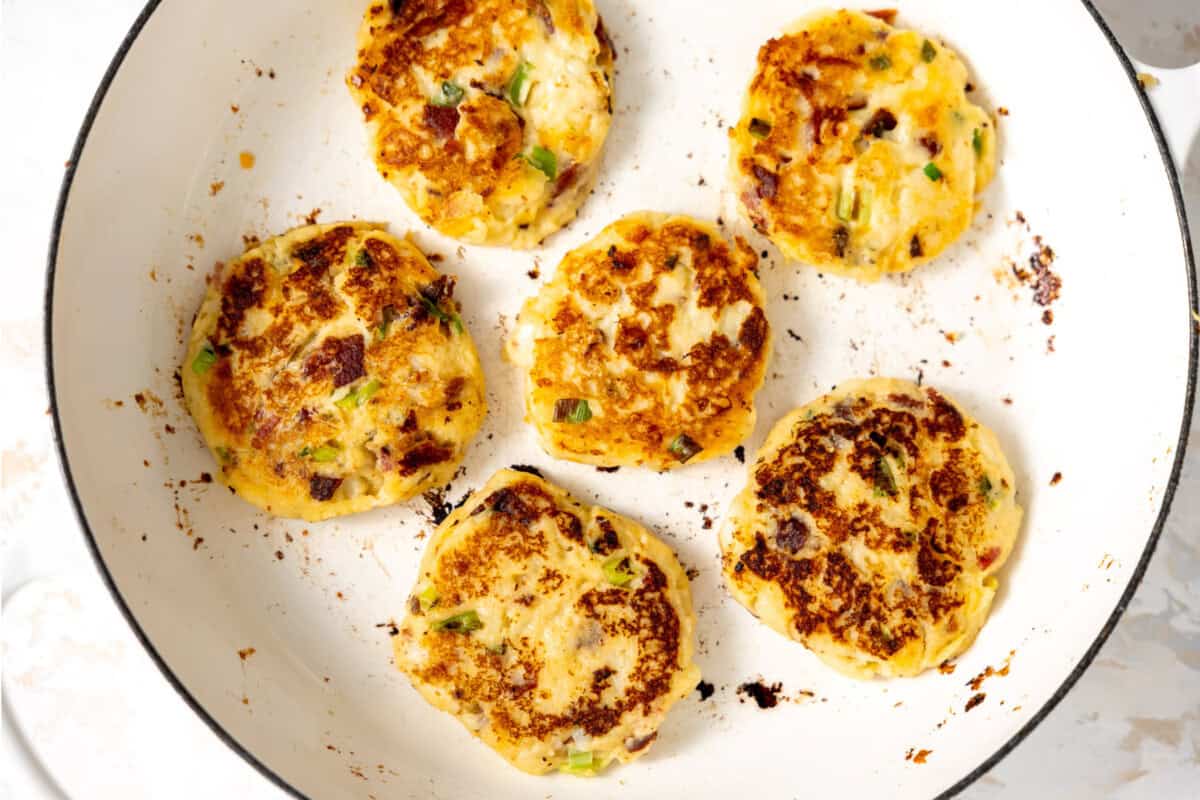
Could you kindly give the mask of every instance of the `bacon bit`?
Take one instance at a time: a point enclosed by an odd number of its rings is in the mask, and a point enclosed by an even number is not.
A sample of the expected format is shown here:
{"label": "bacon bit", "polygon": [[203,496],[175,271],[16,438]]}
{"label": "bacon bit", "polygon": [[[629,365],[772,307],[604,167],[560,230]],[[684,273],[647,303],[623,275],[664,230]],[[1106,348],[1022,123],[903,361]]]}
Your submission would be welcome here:
{"label": "bacon bit", "polygon": [[239,112],[240,111],[240,107],[236,104],[231,104],[230,107],[230,111],[235,114]]}
{"label": "bacon bit", "polygon": [[458,108],[449,106],[445,107],[426,104],[424,111],[423,120],[425,125],[433,131],[439,139],[447,140],[453,138],[460,116]]}
{"label": "bacon bit", "polygon": [[953,674],[956,668],[956,664],[946,661],[939,665],[938,669],[941,674]]}
{"label": "bacon bit", "polygon": [[559,175],[555,182],[552,197],[556,198],[568,190],[577,182],[580,170],[578,162],[572,164],[563,171]]}
{"label": "bacon bit", "polygon": [[875,17],[885,22],[890,25],[894,24],[896,18],[898,13],[898,9],[878,9],[864,12],[868,15]]}
{"label": "bacon bit", "polygon": [[631,753],[640,751],[646,747],[657,738],[658,732],[655,731],[645,736],[628,739],[625,743],[626,750]]}
{"label": "bacon bit", "polygon": [[446,461],[454,454],[452,448],[447,445],[432,441],[425,441],[405,453],[398,463],[402,475],[411,474],[421,467]]}
{"label": "bacon bit", "polygon": [[929,152],[930,156],[935,156],[943,150],[940,143],[933,135],[927,135],[919,138],[918,140],[921,145]]}
{"label": "bacon bit", "polygon": [[1054,486],[1058,485],[1062,480],[1063,476],[1061,472],[1056,471],[1050,480],[1049,485]]}
{"label": "bacon bit", "polygon": [[346,385],[361,377],[365,372],[363,364],[364,348],[363,338],[361,333],[346,337],[325,339],[320,348],[308,358],[304,367],[305,376],[311,378],[330,376],[336,388]]}
{"label": "bacon bit", "polygon": [[898,124],[897,119],[892,112],[885,108],[880,108],[875,112],[862,129],[864,134],[877,138],[881,138],[883,134],[896,128]]}
{"label": "bacon bit", "polygon": [[996,559],[1002,550],[998,547],[995,546],[988,549],[981,554],[978,559],[979,566],[983,569],[987,569]]}
{"label": "bacon bit", "polygon": [[835,251],[838,257],[844,257],[849,243],[849,230],[844,226],[838,226],[833,233],[833,240]]}
{"label": "bacon bit", "polygon": [[985,693],[980,692],[971,697],[967,702],[964,709],[964,712],[969,712],[982,703],[986,697]]}
{"label": "bacon bit", "polygon": [[777,194],[779,179],[777,174],[766,169],[756,164],[752,169],[753,174],[757,182],[757,186],[756,191],[759,198],[770,200],[775,198]]}
{"label": "bacon bit", "polygon": [[[553,35],[556,30],[552,15],[544,0],[530,0],[529,5],[530,13],[542,22],[548,35]],[[599,29],[600,24],[596,25]]]}
{"label": "bacon bit", "polygon": [[329,500],[337,489],[342,483],[344,479],[329,476],[313,475],[310,479],[310,496],[314,499],[323,502]]}
{"label": "bacon bit", "polygon": [[611,56],[612,61],[617,61],[617,52],[613,42],[603,22],[603,19],[598,15],[594,33],[603,48],[607,49]]}
{"label": "bacon bit", "polygon": [[909,251],[910,257],[915,258],[923,257],[923,248],[918,235],[914,234],[910,240]]}

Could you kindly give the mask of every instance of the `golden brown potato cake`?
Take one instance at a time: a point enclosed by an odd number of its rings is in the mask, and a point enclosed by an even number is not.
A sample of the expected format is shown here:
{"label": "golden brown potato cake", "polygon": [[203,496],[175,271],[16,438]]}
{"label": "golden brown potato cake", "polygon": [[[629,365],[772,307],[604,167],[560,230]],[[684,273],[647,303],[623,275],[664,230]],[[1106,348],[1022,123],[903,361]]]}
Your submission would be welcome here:
{"label": "golden brown potato cake", "polygon": [[891,378],[845,382],[830,394],[792,412],[775,426],[751,467],[749,485],[736,497],[720,534],[724,574],[733,596],[771,628],[803,644],[832,667],[855,677],[915,675],[963,652],[974,640],[986,618],[998,585],[996,575],[1013,548],[1023,514],[1015,499],[1015,479],[994,435],[938,391]]}
{"label": "golden brown potato cake", "polygon": [[573,219],[594,183],[612,115],[611,83],[615,52],[591,0],[408,0],[404,2],[374,2],[368,7],[358,38],[356,66],[348,76],[349,87],[366,120],[378,169],[422,219],[444,234],[472,243],[532,247]]}
{"label": "golden brown potato cake", "polygon": [[556,457],[604,466],[643,465],[662,470],[707,460],[732,451],[755,425],[754,395],[761,385],[770,352],[770,336],[754,253],[740,237],[731,247],[712,226],[687,217],[643,212],[632,214],[607,227],[591,241],[567,254],[550,282],[525,303],[506,348],[510,359],[526,372],[526,419],[536,427],[543,448]]}
{"label": "golden brown potato cake", "polygon": [[466,728],[519,769],[538,775],[557,769],[580,775],[594,775],[614,760],[629,762],[646,753],[670,707],[696,687],[700,670],[692,663],[694,623],[688,578],[670,550],[637,523],[599,507],[585,505],[536,475],[502,469],[439,526],[427,545],[407,615],[393,639],[396,663],[430,704],[455,716]]}
{"label": "golden brown potato cake", "polygon": [[181,377],[187,406],[220,466],[219,476],[243,498],[278,516],[319,520],[404,500],[449,480],[486,413],[483,377],[475,348],[452,297],[455,278],[438,274],[410,241],[393,238],[378,225],[363,222],[302,226],[247,250],[211,282],[195,320]]}
{"label": "golden brown potato cake", "polygon": [[872,15],[843,10],[815,12],[761,47],[741,119],[731,133],[732,184],[744,215],[788,257],[868,282],[888,273],[908,271],[938,255],[968,228],[975,212],[976,198],[993,176],[995,155],[994,126],[986,112],[966,98],[967,70],[956,54],[940,42],[913,31],[898,30]]}

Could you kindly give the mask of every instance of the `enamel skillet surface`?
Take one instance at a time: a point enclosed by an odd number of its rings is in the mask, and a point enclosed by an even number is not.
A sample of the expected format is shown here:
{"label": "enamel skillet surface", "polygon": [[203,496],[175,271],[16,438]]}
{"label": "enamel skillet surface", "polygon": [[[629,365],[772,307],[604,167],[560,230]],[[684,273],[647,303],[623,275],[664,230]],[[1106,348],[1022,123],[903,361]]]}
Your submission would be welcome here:
{"label": "enamel skillet surface", "polygon": [[[945,388],[997,433],[1016,471],[1026,520],[988,625],[951,673],[869,684],[840,677],[736,607],[720,586],[715,535],[723,506],[743,484],[745,467],[731,457],[661,475],[629,469],[610,475],[545,457],[524,425],[516,375],[500,358],[501,340],[520,304],[564,253],[625,212],[646,208],[722,219],[728,233],[745,233],[723,191],[728,136],[760,44],[813,4],[780,0],[742,4],[740,13],[700,14],[685,0],[598,2],[619,51],[615,120],[599,185],[576,222],[532,253],[459,246],[422,226],[374,171],[357,111],[342,84],[363,4],[357,0],[262,3],[161,1],[148,5],[113,62],[85,122],[63,191],[50,258],[47,328],[52,403],[66,475],[89,543],[118,603],[169,681],[214,731],[269,778],[298,797],[632,797],[824,794],[929,797],[961,790],[1019,742],[1076,681],[1124,608],[1153,549],[1177,479],[1196,366],[1190,258],[1176,180],[1158,127],[1125,59],[1090,5],[1073,0],[1008,4],[1003,12],[950,0],[904,3],[898,23],[944,39],[969,63],[979,101],[1000,114],[1000,168],[971,230],[942,257],[908,277],[863,286],[787,263],[757,239],[777,346],[748,453],[782,414],[848,378],[885,373]],[[387,622],[401,614],[430,522],[421,502],[314,525],[268,518],[200,475],[215,469],[181,403],[173,378],[190,321],[214,263],[240,253],[243,234],[266,238],[316,211],[323,222],[353,217],[388,221],[459,276],[464,315],[483,357],[492,411],[448,497],[454,501],[502,465],[532,463],[567,488],[653,526],[691,568],[699,623],[698,664],[717,691],[704,702],[695,693],[675,707],[648,757],[591,781],[519,774],[420,699],[391,664]],[[1050,326],[1010,268],[1033,255],[1036,236],[1053,249],[1063,285]],[[762,710],[736,687],[757,680],[781,684],[779,705]],[[973,688],[973,676],[1007,667]]]}

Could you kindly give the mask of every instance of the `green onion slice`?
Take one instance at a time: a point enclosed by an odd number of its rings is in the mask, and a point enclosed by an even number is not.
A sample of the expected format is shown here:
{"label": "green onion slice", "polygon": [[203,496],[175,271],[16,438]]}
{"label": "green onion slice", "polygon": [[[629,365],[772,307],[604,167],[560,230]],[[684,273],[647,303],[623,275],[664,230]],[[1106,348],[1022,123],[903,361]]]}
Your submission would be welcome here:
{"label": "green onion slice", "polygon": [[693,457],[703,449],[698,443],[686,434],[682,433],[675,437],[668,446],[668,450],[682,463],[685,463]]}
{"label": "green onion slice", "polygon": [[972,139],[972,147],[977,156],[982,156],[983,148],[983,138],[981,129],[977,128],[973,130]]}
{"label": "green onion slice", "polygon": [[766,139],[770,134],[773,126],[768,122],[759,118],[752,118],[748,127],[749,133],[756,138],[761,139]]}
{"label": "green onion slice", "polygon": [[932,181],[938,181],[942,179],[943,175],[942,171],[932,162],[928,162],[923,169],[924,174]]}
{"label": "green onion slice", "polygon": [[553,421],[557,423],[564,423],[581,424],[589,421],[593,416],[587,399],[571,398],[565,398],[555,401]]}
{"label": "green onion slice", "polygon": [[339,452],[339,448],[333,445],[323,445],[311,450],[310,455],[313,461],[324,463],[334,461],[337,457]]}
{"label": "green onion slice", "polygon": [[628,555],[618,554],[607,559],[602,565],[603,572],[608,582],[614,586],[623,587],[627,586],[636,576]]}
{"label": "green onion slice", "polygon": [[936,58],[937,52],[933,44],[928,40],[924,40],[921,50],[921,58],[926,63],[930,63]]}
{"label": "green onion slice", "polygon": [[855,189],[843,187],[839,192],[836,210],[837,218],[843,221],[849,221],[853,218],[856,199]]}
{"label": "green onion slice", "polygon": [[199,376],[205,373],[217,362],[217,355],[211,343],[206,341],[195,357],[191,365],[193,372]]}
{"label": "green onion slice", "polygon": [[523,158],[532,166],[540,171],[550,180],[554,180],[557,175],[557,159],[553,151],[539,145],[533,147],[529,153],[523,155]]}
{"label": "green onion slice", "polygon": [[433,608],[439,602],[439,594],[435,586],[429,585],[417,595],[418,602],[421,609],[426,612]]}
{"label": "green onion slice", "polygon": [[889,56],[885,55],[880,55],[870,59],[869,63],[872,68],[878,71],[886,70],[892,66],[892,62]]}
{"label": "green onion slice", "polygon": [[470,610],[446,618],[432,624],[431,629],[437,631],[446,631],[467,634],[484,626],[476,611]]}
{"label": "green onion slice", "polygon": [[874,475],[876,496],[881,496],[886,495],[891,496],[897,494],[897,486],[895,476],[889,463],[885,456],[880,456],[876,462]]}
{"label": "green onion slice", "polygon": [[394,306],[388,305],[383,308],[381,313],[382,321],[380,325],[376,328],[376,337],[379,342],[386,338],[391,323],[398,315]]}
{"label": "green onion slice", "polygon": [[594,764],[594,758],[591,751],[568,751],[567,763],[566,765],[569,770],[588,770],[592,768]]}
{"label": "green onion slice", "polygon": [[381,387],[380,381],[373,379],[371,381],[349,392],[335,403],[339,407],[345,410],[352,410],[365,404]]}
{"label": "green onion slice", "polygon": [[360,267],[368,268],[372,266],[373,262],[368,252],[364,249],[358,251],[355,257],[355,264]]}
{"label": "green onion slice", "polygon": [[455,107],[461,102],[464,96],[464,92],[463,88],[450,81],[442,81],[439,93],[430,99],[430,104],[442,107]]}
{"label": "green onion slice", "polygon": [[511,77],[505,93],[510,103],[516,107],[522,107],[527,100],[532,83],[530,78],[533,66],[527,62],[521,62],[516,69]]}
{"label": "green onion slice", "polygon": [[982,475],[978,481],[978,488],[981,494],[987,497],[992,492],[993,486],[988,475]]}
{"label": "green onion slice", "polygon": [[218,446],[215,449],[217,455],[221,462],[227,463],[227,462],[231,461],[232,454],[228,447]]}
{"label": "green onion slice", "polygon": [[461,319],[457,313],[445,311],[439,306],[423,295],[420,295],[421,302],[429,313],[441,322],[447,324],[454,329],[455,332],[460,334],[464,332],[464,326]]}

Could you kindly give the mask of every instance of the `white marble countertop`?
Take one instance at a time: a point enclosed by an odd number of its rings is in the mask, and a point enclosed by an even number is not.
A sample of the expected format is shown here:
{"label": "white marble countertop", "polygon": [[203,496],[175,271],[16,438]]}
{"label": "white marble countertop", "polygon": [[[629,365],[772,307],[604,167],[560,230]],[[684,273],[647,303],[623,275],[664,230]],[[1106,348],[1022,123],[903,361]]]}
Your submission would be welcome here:
{"label": "white marble countertop", "polygon": [[[5,301],[0,307],[0,534],[3,544],[3,736],[0,740],[0,796],[7,798],[281,798],[285,796],[221,743],[169,688],[110,601],[78,531],[54,456],[44,388],[41,315],[46,245],[63,167],[87,104],[117,45],[142,6],[142,0],[0,0],[0,97],[6,110],[0,193],[0,241],[6,242]],[[964,797],[1189,798],[1200,796],[1200,426],[1197,419],[1171,515],[1142,586],[1113,634],[1071,694],[1012,754],[965,793]],[[1154,68],[1182,67],[1200,61],[1200,3],[1195,0],[1102,0],[1097,3],[1133,56]],[[1200,131],[1185,131],[1173,141],[1194,229],[1200,230]],[[1200,104],[1199,75],[1195,93],[1173,94],[1170,103]]]}

